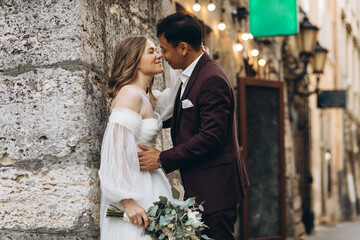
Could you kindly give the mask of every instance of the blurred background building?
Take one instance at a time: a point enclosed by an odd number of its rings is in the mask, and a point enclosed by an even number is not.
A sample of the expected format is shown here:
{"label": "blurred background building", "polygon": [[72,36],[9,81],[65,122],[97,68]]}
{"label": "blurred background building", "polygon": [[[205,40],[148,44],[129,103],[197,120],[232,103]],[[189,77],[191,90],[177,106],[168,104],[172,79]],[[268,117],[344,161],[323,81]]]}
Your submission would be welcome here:
{"label": "blurred background building", "polygon": [[360,80],[359,71],[359,49],[359,16],[355,13],[359,12],[360,1],[318,1],[302,1],[302,8],[311,19],[314,24],[320,27],[318,40],[329,50],[325,67],[320,83],[320,89],[324,90],[331,89],[346,89],[346,108],[342,110],[330,109],[326,110],[317,108],[316,96],[310,97],[311,133],[311,173],[313,178],[312,187],[312,208],[315,215],[315,224],[327,224],[345,220],[356,219],[359,215],[359,157],[358,153],[359,143],[359,84]]}
{"label": "blurred background building", "polygon": [[[248,168],[251,184],[247,197],[239,208],[240,219],[236,228],[237,239],[304,239],[307,234],[311,234],[316,226],[358,219],[360,214],[360,20],[360,2],[356,0],[278,0],[269,5],[267,0],[135,0],[123,1],[109,0],[43,1],[23,2],[7,0],[0,2],[0,166],[0,239],[99,239],[99,189],[97,173],[102,135],[106,125],[109,107],[105,96],[108,73],[116,46],[121,40],[132,35],[144,35],[158,43],[155,29],[157,21],[173,12],[186,12],[196,16],[202,27],[204,44],[209,55],[224,68],[236,94],[239,140]],[[168,84],[169,67],[164,61],[165,73],[156,78],[155,89],[164,89]],[[157,148],[164,149],[171,147],[168,131],[164,130],[158,137]],[[181,182],[177,172],[168,176],[173,185],[181,189]],[[272,24],[279,16],[286,20]]]}

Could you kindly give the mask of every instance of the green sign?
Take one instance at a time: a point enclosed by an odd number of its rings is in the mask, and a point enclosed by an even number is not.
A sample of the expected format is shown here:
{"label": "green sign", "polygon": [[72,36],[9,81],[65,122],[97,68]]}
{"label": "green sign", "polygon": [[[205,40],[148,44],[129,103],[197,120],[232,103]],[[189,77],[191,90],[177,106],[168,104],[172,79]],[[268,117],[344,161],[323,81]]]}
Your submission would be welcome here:
{"label": "green sign", "polygon": [[298,33],[297,6],[296,0],[250,0],[249,3],[250,27],[250,33],[255,37],[275,36],[280,35],[293,35]]}

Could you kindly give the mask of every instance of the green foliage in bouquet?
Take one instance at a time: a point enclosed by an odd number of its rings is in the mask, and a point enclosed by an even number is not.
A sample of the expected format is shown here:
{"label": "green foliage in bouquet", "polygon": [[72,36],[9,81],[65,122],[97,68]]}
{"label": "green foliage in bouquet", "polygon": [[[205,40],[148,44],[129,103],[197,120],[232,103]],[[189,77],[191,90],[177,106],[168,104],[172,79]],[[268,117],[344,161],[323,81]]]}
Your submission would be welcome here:
{"label": "green foliage in bouquet", "polygon": [[176,200],[179,196],[178,191],[173,188],[173,196],[175,199],[171,201],[166,198],[161,196],[159,201],[155,202],[153,206],[149,208],[147,215],[149,219],[149,226],[145,229],[145,233],[155,239],[163,240],[164,239],[174,240],[187,239],[191,240],[210,239],[210,238],[201,233],[207,226],[201,221],[202,217],[201,213],[198,211],[204,211],[202,204],[196,206],[195,202],[195,198],[190,198],[185,201]]}
{"label": "green foliage in bouquet", "polygon": [[[172,189],[174,200],[168,200],[166,197],[160,196],[159,201],[155,202],[153,206],[150,207],[146,213],[148,217],[149,221],[148,227],[144,229],[144,234],[151,236],[152,239],[157,240],[189,240],[212,239],[201,232],[207,227],[202,221],[202,215],[200,212],[204,211],[202,204],[196,206],[195,198],[190,198],[185,201],[178,200],[180,194],[174,187]],[[123,218],[125,213],[111,204],[112,208],[107,209],[107,217]]]}

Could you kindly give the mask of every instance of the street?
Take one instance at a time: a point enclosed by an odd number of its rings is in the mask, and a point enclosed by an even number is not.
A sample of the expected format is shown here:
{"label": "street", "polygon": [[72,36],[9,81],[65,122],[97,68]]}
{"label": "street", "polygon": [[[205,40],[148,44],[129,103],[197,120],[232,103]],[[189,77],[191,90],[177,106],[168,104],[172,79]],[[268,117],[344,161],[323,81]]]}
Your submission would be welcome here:
{"label": "street", "polygon": [[315,229],[315,233],[312,235],[305,238],[307,240],[360,240],[360,221],[356,221],[352,222],[348,222],[336,224],[335,226],[320,226]]}

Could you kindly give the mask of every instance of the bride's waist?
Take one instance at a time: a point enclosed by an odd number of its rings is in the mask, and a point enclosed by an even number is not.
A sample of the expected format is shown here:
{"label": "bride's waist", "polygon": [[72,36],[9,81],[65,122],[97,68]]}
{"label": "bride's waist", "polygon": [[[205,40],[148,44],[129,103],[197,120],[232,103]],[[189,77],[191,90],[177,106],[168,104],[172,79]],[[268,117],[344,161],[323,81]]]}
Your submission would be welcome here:
{"label": "bride's waist", "polygon": [[154,143],[150,143],[145,141],[138,140],[140,141],[136,141],[137,152],[141,152],[145,150],[142,150],[139,146],[139,144],[146,145],[144,146],[154,147],[155,145]]}

